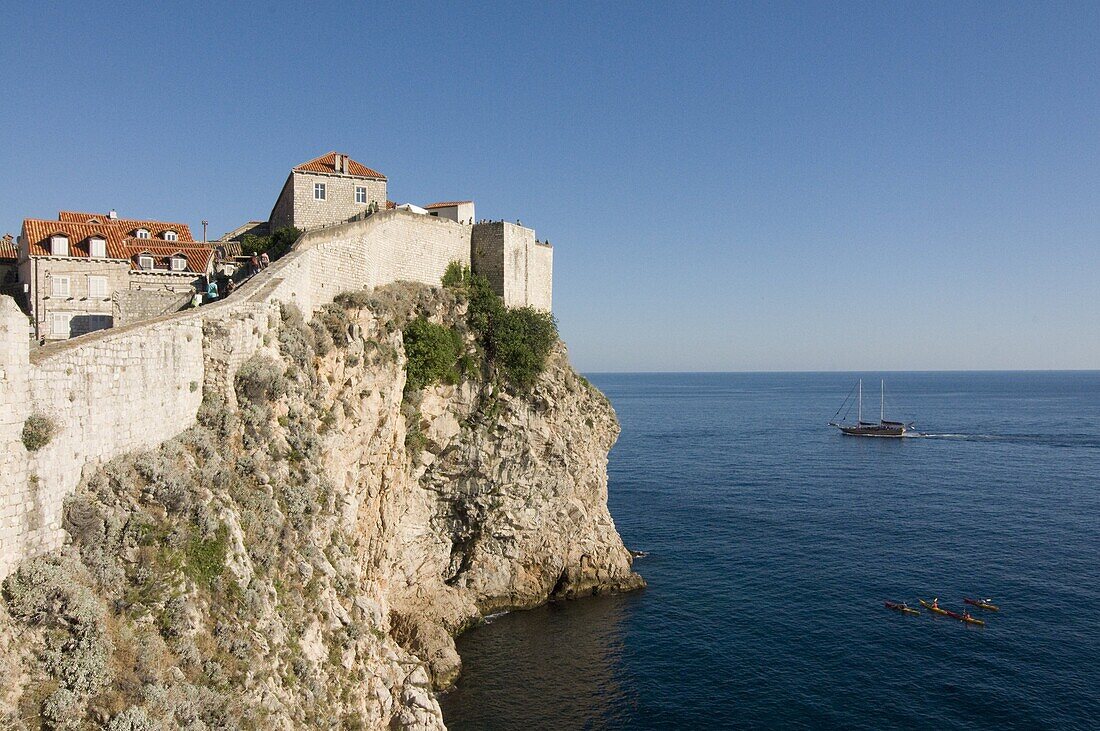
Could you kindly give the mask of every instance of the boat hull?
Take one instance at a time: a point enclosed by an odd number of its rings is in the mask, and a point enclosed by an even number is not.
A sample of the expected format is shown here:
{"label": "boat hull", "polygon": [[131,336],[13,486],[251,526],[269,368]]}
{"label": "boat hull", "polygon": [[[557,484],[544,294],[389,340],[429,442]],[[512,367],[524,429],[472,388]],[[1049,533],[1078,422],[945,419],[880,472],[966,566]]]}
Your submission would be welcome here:
{"label": "boat hull", "polygon": [[838,429],[844,434],[850,436],[875,437],[886,438],[898,438],[907,435],[907,429],[903,426],[898,427],[877,425],[865,426],[860,426],[838,426]]}

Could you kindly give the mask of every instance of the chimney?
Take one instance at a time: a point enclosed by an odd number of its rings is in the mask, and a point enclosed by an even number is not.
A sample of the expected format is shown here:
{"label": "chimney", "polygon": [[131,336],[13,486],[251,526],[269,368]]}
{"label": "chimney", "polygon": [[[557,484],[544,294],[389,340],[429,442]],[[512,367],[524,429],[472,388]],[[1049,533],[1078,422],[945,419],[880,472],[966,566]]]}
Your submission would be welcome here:
{"label": "chimney", "polygon": [[111,209],[108,214],[108,219],[111,220],[117,220],[117,212],[115,209]]}
{"label": "chimney", "polygon": [[335,153],[334,169],[337,174],[343,172],[343,164],[342,160],[343,156],[339,153]]}

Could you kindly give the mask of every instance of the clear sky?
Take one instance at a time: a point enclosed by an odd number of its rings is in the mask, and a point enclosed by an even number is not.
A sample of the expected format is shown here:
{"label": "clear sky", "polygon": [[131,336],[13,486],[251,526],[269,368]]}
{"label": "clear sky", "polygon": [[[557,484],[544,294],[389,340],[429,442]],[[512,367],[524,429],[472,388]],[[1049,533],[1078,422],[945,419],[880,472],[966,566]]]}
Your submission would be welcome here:
{"label": "clear sky", "polygon": [[204,3],[41,2],[8,3],[0,46],[0,231],[17,233],[23,217],[54,217],[59,209],[92,210],[210,224],[213,236],[268,213],[291,166],[335,148],[389,176],[391,197],[402,203],[473,197],[479,217],[519,219],[555,244],[555,311],[577,367],[583,370],[812,370],[1100,368],[1100,3],[705,3],[504,3],[482,6],[320,2]]}

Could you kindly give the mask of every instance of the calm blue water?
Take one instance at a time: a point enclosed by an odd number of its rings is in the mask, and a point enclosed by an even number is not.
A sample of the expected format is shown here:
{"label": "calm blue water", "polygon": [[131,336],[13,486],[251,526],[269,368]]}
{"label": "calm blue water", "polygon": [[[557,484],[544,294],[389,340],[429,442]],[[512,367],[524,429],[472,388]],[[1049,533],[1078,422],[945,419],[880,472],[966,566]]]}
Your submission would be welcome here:
{"label": "calm blue water", "polygon": [[[1100,372],[1081,373],[887,373],[887,416],[916,419],[921,431],[945,436],[899,440],[851,439],[824,427],[856,378],[845,374],[714,374],[598,375],[591,378],[613,401],[624,430],[609,462],[612,514],[628,547],[649,553],[635,564],[650,588],[634,595],[587,599],[506,615],[459,638],[465,670],[457,688],[442,699],[451,729],[635,728],[974,728],[1097,728],[1100,718]],[[975,593],[993,597],[1003,610],[980,629],[949,619],[901,616],[882,608],[883,599],[938,598],[951,609]],[[877,387],[869,407],[877,415]]]}

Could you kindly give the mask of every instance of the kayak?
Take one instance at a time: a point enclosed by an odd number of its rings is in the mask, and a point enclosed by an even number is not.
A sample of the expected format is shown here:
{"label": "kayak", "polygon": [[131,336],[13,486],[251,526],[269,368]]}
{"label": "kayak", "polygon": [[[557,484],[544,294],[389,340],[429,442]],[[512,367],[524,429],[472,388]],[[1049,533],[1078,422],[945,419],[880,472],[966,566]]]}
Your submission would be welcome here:
{"label": "kayak", "polygon": [[929,602],[922,599],[918,600],[922,606],[926,608],[935,613],[943,615],[951,615],[948,611],[933,605]]}
{"label": "kayak", "polygon": [[917,610],[909,607],[905,604],[891,601],[886,601],[884,604],[886,608],[908,614],[914,615],[918,615],[921,613]]}
{"label": "kayak", "polygon": [[985,625],[984,621],[973,617],[968,614],[961,614],[951,611],[946,611],[946,615],[964,622],[981,626]]}
{"label": "kayak", "polygon": [[991,611],[999,611],[1000,608],[983,600],[976,600],[968,598],[964,598],[964,603]]}

